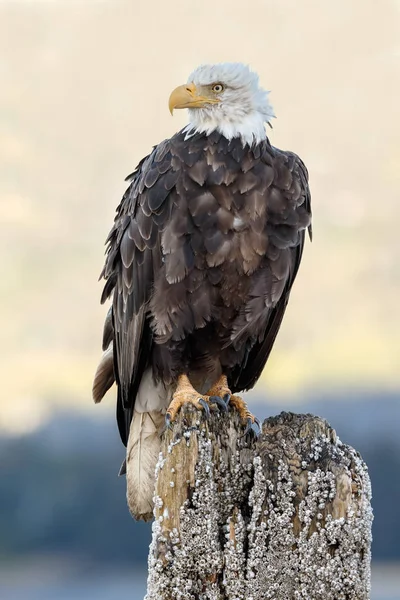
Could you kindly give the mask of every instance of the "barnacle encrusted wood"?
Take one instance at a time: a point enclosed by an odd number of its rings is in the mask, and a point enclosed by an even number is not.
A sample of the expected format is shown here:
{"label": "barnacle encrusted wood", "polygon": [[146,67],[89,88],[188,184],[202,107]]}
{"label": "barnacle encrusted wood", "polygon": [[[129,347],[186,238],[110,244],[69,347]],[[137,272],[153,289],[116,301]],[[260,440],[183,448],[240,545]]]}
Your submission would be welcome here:
{"label": "barnacle encrusted wood", "polygon": [[238,418],[213,413],[207,422],[197,410],[188,407],[183,409],[173,429],[165,435],[157,467],[153,535],[150,549],[147,600],[351,600],[368,600],[370,587],[370,554],[372,513],[370,504],[371,492],[367,469],[357,451],[341,442],[326,421],[314,416],[285,413],[264,422],[262,435],[257,441],[240,438],[243,428]]}

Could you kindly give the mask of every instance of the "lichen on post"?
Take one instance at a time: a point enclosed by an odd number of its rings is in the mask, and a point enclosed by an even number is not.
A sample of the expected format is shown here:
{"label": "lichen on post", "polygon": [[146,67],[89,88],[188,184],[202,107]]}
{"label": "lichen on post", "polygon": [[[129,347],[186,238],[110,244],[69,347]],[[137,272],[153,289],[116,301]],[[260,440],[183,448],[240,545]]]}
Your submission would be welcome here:
{"label": "lichen on post", "polygon": [[235,414],[221,415],[215,411],[206,422],[201,414],[188,406],[181,413],[172,430],[165,434],[157,467],[153,531],[150,550],[147,600],[293,600],[368,600],[370,585],[370,555],[372,515],[370,503],[371,492],[367,468],[356,451],[340,442],[335,433],[324,420],[314,416],[285,413],[265,421],[259,439],[243,438],[243,426]]}

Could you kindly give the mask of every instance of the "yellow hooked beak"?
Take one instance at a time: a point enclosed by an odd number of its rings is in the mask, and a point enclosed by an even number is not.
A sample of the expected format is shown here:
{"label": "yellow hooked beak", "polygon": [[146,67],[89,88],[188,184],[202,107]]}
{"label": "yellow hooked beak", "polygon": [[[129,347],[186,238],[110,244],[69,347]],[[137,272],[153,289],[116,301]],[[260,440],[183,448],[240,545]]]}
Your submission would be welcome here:
{"label": "yellow hooked beak", "polygon": [[198,95],[196,87],[194,83],[182,85],[174,89],[169,98],[169,109],[172,115],[174,109],[195,108],[200,108],[204,107],[208,104],[215,104],[219,102],[219,99]]}

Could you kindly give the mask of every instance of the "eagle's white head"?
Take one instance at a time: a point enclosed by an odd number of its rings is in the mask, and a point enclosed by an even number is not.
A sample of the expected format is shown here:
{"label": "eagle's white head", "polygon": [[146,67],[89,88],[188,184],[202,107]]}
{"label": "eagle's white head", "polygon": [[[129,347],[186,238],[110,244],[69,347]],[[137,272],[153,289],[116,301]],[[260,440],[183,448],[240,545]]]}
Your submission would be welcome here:
{"label": "eagle's white head", "polygon": [[189,123],[185,130],[188,138],[196,132],[202,132],[209,134],[216,130],[229,139],[240,137],[243,143],[251,145],[257,143],[266,138],[265,126],[275,115],[268,99],[268,93],[259,86],[259,77],[248,66],[240,63],[222,63],[213,65],[201,65],[189,76],[187,84],[178,87],[171,94],[169,101],[169,107],[172,114],[173,109],[189,108]]}

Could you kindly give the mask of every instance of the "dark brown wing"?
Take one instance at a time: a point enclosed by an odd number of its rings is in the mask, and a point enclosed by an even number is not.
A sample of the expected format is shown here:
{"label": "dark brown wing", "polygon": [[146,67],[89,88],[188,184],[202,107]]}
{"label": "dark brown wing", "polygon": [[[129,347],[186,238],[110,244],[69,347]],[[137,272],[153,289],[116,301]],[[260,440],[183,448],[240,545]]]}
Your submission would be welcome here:
{"label": "dark brown wing", "polygon": [[149,156],[142,160],[135,172],[129,177],[132,181],[117,209],[114,225],[107,239],[108,246],[106,262],[102,274],[106,281],[102,297],[102,303],[112,294],[113,298],[112,308],[114,371],[118,387],[117,410],[117,419],[122,440],[126,446],[135,398],[144,371],[149,363],[152,345],[152,335],[148,317],[148,303],[155,275],[161,266],[160,233],[169,217],[170,205],[168,197],[178,178],[179,166],[173,168],[171,159],[170,142],[166,140],[157,146]]}
{"label": "dark brown wing", "polygon": [[254,386],[261,374],[272,349],[286,309],[291,289],[296,277],[302,256],[306,230],[312,239],[311,214],[311,200],[308,182],[308,173],[304,164],[297,155],[267,147],[265,160],[274,167],[274,180],[267,193],[267,220],[268,248],[266,257],[272,278],[271,289],[274,279],[279,280],[279,263],[288,268],[284,289],[277,301],[272,304],[267,316],[266,324],[256,342],[247,353],[241,365],[232,370],[228,381],[233,392],[250,389]]}

